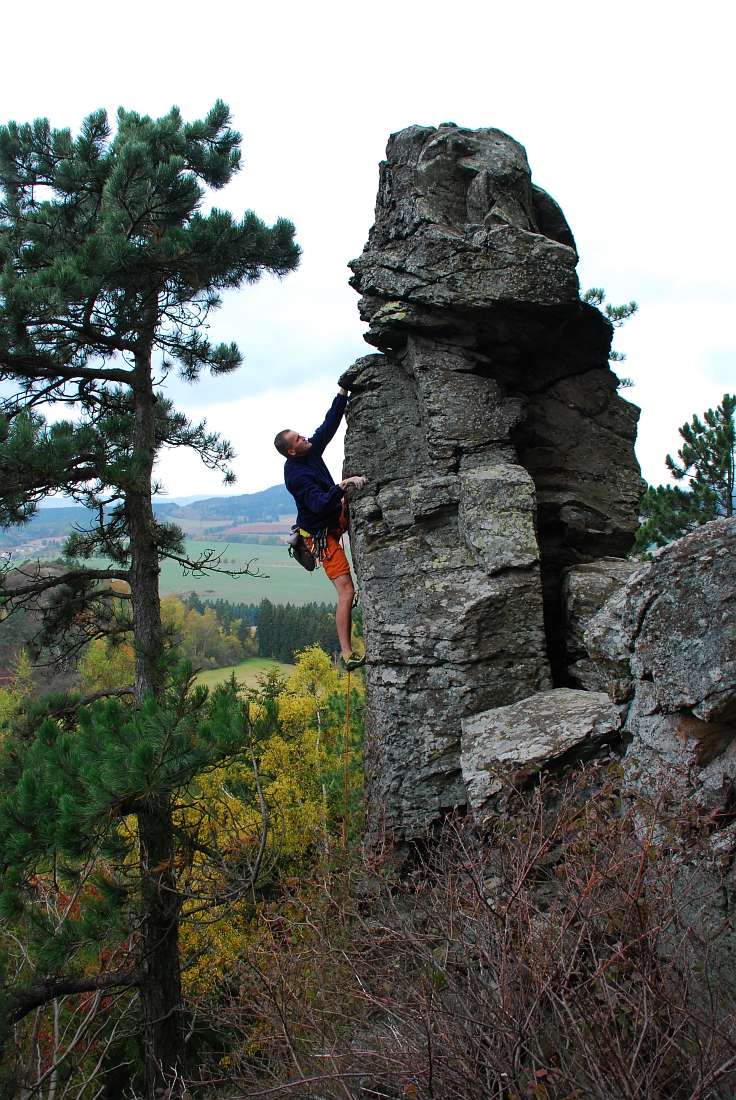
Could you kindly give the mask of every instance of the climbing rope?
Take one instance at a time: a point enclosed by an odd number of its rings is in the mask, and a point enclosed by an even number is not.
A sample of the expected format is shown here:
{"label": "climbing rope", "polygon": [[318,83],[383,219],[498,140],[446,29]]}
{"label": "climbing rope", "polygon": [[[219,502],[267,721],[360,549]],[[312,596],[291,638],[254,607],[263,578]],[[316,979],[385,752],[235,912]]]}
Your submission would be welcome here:
{"label": "climbing rope", "polygon": [[349,787],[349,737],[350,703],[351,673],[348,668],[347,675],[346,727],[345,732],[344,767],[344,809],[342,839],[343,851],[345,859],[345,864],[347,868],[348,801]]}

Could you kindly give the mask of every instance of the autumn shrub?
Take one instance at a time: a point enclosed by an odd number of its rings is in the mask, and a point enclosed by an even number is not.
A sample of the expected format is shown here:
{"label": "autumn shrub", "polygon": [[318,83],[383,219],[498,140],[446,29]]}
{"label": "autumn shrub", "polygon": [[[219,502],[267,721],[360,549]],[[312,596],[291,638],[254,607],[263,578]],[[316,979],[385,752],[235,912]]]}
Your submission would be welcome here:
{"label": "autumn shrub", "polygon": [[220,981],[200,1019],[219,1040],[201,1064],[197,1088],[202,1096],[378,1097],[456,1100],[622,1100],[731,1100],[736,1090],[736,999],[730,955],[732,930],[728,903],[734,824],[718,829],[670,791],[630,789],[620,763],[613,759],[543,783],[530,790],[510,790],[480,831],[466,820],[448,821],[440,838],[417,850],[413,866],[373,868],[367,859],[353,865],[348,894],[339,868],[326,869],[261,908],[257,935]]}

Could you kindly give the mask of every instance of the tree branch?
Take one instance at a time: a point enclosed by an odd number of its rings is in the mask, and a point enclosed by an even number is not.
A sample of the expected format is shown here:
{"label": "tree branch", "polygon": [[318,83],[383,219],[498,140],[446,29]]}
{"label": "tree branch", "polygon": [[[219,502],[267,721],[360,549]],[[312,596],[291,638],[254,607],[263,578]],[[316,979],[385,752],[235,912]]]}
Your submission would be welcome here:
{"label": "tree branch", "polygon": [[162,551],[161,556],[169,560],[175,561],[184,568],[184,576],[205,576],[209,573],[215,573],[233,577],[248,576],[261,579],[268,579],[269,575],[257,571],[253,572],[250,568],[251,564],[259,559],[254,558],[247,562],[244,569],[233,570],[221,568],[220,563],[228,547],[226,545],[225,550],[217,552],[210,548],[205,549],[200,558],[195,561],[187,558],[180,557],[172,553]]}
{"label": "tree branch", "polygon": [[46,709],[46,713],[53,718],[61,718],[66,716],[75,714],[81,708],[89,705],[99,699],[111,697],[121,697],[127,695],[134,696],[134,687],[131,685],[113,689],[102,689],[83,697],[77,701],[60,707],[56,707],[50,706]]}
{"label": "tree branch", "polygon": [[47,978],[27,988],[11,993],[6,1019],[11,1023],[17,1023],[32,1011],[46,1004],[55,998],[67,995],[103,991],[108,989],[132,987],[138,984],[142,976],[137,967],[129,970],[104,973],[100,975],[69,979],[61,979]]}
{"label": "tree branch", "polygon": [[185,849],[198,852],[207,856],[223,868],[226,866],[222,853],[211,847],[196,840],[185,831],[172,822],[171,827],[172,831],[179,839]]}
{"label": "tree branch", "polygon": [[[79,570],[51,577],[41,578],[39,566],[34,583],[11,589],[0,580],[0,596],[4,596],[8,601],[14,601],[22,598],[41,594],[49,589],[87,579],[96,580],[116,579],[125,581],[129,580],[129,570],[97,569]],[[17,567],[17,572],[26,577],[30,575],[23,572],[23,567]]]}
{"label": "tree branch", "polygon": [[92,381],[98,380],[109,381],[116,381],[126,384],[132,384],[133,372],[115,368],[96,369],[83,367],[69,367],[58,365],[46,367],[32,361],[26,365],[6,360],[0,363],[0,374],[31,379],[45,378],[51,380],[61,379],[68,381],[80,379]]}

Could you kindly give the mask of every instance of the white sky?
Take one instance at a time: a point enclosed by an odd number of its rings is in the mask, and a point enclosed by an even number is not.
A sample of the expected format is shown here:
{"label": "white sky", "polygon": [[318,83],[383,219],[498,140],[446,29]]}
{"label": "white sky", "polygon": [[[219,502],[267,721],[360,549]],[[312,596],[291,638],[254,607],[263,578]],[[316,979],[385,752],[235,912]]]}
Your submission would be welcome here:
{"label": "white sky", "polygon": [[[678,426],[736,388],[734,160],[734,5],[723,0],[621,0],[613,6],[576,0],[469,0],[271,1],[211,0],[205,4],[128,0],[123,4],[39,0],[29,9],[5,2],[2,13],[3,67],[0,73],[0,120],[49,116],[53,125],[77,127],[83,116],[101,106],[162,115],[176,102],[187,119],[202,116],[218,96],[228,103],[244,140],[244,170],[215,200],[238,215],[249,207],[270,223],[281,214],[294,220],[304,255],[301,269],[280,283],[270,279],[231,295],[212,325],[212,338],[238,341],[246,363],[236,376],[170,388],[180,407],[230,438],[237,449],[235,493],[254,492],[280,481],[282,462],[271,445],[275,432],[287,426],[311,433],[335,393],[334,380],[359,355],[368,354],[345,264],[361,250],[372,220],[379,161],[390,133],[413,123],[500,127],[526,146],[534,180],[560,202],[579,245],[581,287],[603,286],[614,303],[636,299],[641,313],[617,334],[615,346],[629,356],[619,371],[637,382],[625,395],[642,407],[638,453],[645,477],[656,484],[665,478],[664,454],[678,450]],[[179,455],[163,460],[160,471],[172,495],[227,491],[196,459]],[[342,447],[337,440],[326,454],[334,474],[340,469]]]}

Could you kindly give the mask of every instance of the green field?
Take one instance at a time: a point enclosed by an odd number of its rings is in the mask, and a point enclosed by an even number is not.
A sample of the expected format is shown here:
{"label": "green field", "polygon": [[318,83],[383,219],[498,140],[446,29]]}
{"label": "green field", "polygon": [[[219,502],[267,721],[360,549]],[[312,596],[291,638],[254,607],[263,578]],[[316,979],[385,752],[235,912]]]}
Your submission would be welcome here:
{"label": "green field", "polygon": [[162,595],[196,592],[200,597],[214,601],[220,598],[236,603],[260,603],[265,597],[275,603],[301,605],[313,602],[336,603],[335,588],[321,569],[310,574],[289,557],[286,545],[268,545],[237,543],[229,544],[187,540],[187,554],[193,559],[203,554],[205,549],[211,548],[223,554],[226,567],[238,569],[253,560],[252,568],[267,576],[262,578],[248,577],[233,578],[215,574],[201,578],[185,577],[182,567],[169,561],[163,562],[160,583]]}
{"label": "green field", "polygon": [[265,676],[273,667],[280,670],[288,676],[293,670],[295,666],[261,658],[252,658],[236,666],[207,670],[199,673],[196,678],[198,683],[208,687],[213,687],[229,678],[233,672],[237,681],[249,687],[256,687],[260,676]]}
{"label": "green field", "polygon": [[[251,569],[263,576],[230,577],[223,575],[213,574],[202,577],[185,576],[182,567],[170,561],[162,561],[160,581],[161,596],[176,594],[187,596],[194,590],[202,599],[214,601],[220,598],[236,603],[259,604],[265,597],[277,604],[336,603],[335,588],[321,569],[309,573],[290,558],[286,544],[275,545],[186,540],[187,555],[192,559],[200,558],[207,548],[223,554],[223,566],[238,570],[251,561]],[[88,564],[93,567],[102,567],[107,563],[102,559],[92,559]],[[54,547],[41,557],[54,558],[59,552],[59,547]]]}

